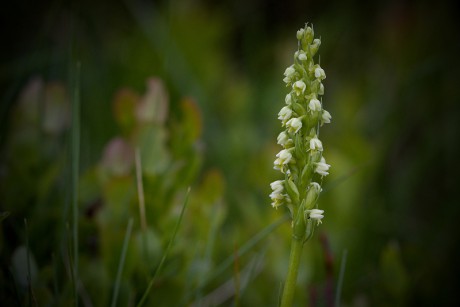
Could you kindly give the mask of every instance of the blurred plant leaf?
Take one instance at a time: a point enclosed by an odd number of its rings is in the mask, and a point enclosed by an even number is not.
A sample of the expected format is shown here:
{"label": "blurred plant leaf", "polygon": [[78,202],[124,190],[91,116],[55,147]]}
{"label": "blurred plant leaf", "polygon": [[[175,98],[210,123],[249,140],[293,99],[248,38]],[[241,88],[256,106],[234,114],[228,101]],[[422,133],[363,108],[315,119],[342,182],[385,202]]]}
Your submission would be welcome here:
{"label": "blurred plant leaf", "polygon": [[396,242],[390,242],[382,251],[380,258],[380,273],[382,277],[382,281],[385,288],[391,295],[391,297],[399,302],[398,305],[402,304],[409,284],[409,277],[406,269],[402,261],[401,254],[398,246]]}
{"label": "blurred plant leaf", "polygon": [[149,123],[151,124],[164,125],[168,115],[169,101],[168,95],[164,87],[162,80],[158,78],[150,78],[147,83],[147,91],[142,98],[136,107],[136,117],[139,123],[144,124]]}
{"label": "blurred plant leaf", "polygon": [[157,175],[165,171],[170,162],[170,156],[166,147],[166,138],[167,134],[165,128],[151,125],[147,125],[142,127],[141,126],[138,136],[138,142],[140,150],[143,171],[147,174],[152,175]]}
{"label": "blurred plant leaf", "polygon": [[[25,288],[29,285],[29,279],[31,284],[34,284],[37,280],[38,275],[38,271],[37,264],[33,255],[29,250],[29,256],[26,245],[21,245],[13,252],[11,260],[15,279],[19,284],[21,286]],[[30,265],[30,277],[28,270]]]}
{"label": "blurred plant leaf", "polygon": [[136,121],[136,107],[140,99],[140,98],[134,91],[124,88],[118,91],[113,102],[113,106],[114,116],[115,120],[123,133],[127,133],[131,132],[135,125]]}

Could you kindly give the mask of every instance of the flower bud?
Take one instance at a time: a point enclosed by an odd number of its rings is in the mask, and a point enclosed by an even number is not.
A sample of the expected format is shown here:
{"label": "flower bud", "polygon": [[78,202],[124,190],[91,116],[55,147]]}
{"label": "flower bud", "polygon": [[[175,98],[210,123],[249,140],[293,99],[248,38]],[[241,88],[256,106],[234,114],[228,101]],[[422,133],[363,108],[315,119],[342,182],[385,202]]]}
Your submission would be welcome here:
{"label": "flower bud", "polygon": [[324,95],[324,86],[321,82],[320,84],[318,92],[318,95]]}
{"label": "flower bud", "polygon": [[319,39],[314,39],[312,44],[310,46],[310,51],[312,58],[315,55],[319,48],[321,44],[321,40]]}
{"label": "flower bud", "polygon": [[315,182],[311,182],[308,188],[306,196],[306,208],[313,208],[313,206],[315,205],[317,198],[318,200],[319,195],[322,190],[320,185],[319,184]]}
{"label": "flower bud", "polygon": [[305,30],[302,28],[297,31],[297,35],[296,36],[298,40],[301,40],[303,37]]}
{"label": "flower bud", "polygon": [[312,41],[314,36],[314,32],[312,28],[311,27],[307,27],[304,33],[304,37],[305,41],[307,44],[311,44]]}
{"label": "flower bud", "polygon": [[292,98],[290,93],[288,94],[287,94],[285,98],[285,102],[287,105],[291,105],[292,101]]}
{"label": "flower bud", "polygon": [[288,193],[289,196],[290,194],[290,198],[294,200],[294,202],[298,202],[299,200],[299,192],[297,187],[292,180],[288,179],[286,189]]}
{"label": "flower bud", "polygon": [[304,61],[308,60],[306,53],[304,51],[300,51],[297,55],[297,57],[300,61]]}

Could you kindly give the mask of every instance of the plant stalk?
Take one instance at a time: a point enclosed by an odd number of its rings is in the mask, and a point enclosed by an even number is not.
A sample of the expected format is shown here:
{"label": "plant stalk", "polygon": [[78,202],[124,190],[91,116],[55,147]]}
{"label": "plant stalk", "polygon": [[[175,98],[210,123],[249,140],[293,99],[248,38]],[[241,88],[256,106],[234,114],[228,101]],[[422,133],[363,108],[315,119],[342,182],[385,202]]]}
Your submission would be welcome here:
{"label": "plant stalk", "polygon": [[296,285],[299,265],[303,246],[304,243],[302,239],[295,236],[292,236],[290,256],[289,263],[288,271],[282,297],[281,303],[281,307],[288,307],[292,306],[293,299]]}

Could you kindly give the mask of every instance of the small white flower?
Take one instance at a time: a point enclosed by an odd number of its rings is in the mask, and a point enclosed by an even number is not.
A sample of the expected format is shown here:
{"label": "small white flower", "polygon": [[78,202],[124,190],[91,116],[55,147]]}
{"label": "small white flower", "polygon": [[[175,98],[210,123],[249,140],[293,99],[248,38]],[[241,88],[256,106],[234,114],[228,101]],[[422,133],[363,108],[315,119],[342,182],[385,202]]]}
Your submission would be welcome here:
{"label": "small white flower", "polygon": [[292,202],[291,201],[290,197],[286,194],[281,194],[271,195],[274,193],[270,194],[270,199],[271,197],[272,201],[271,205],[276,209],[280,206],[284,204],[288,204]]}
{"label": "small white flower", "polygon": [[316,136],[311,139],[310,140],[310,149],[313,150],[317,150],[322,151],[323,149],[322,143]]}
{"label": "small white flower", "polygon": [[290,119],[292,115],[292,111],[288,106],[284,106],[280,111],[278,114],[278,119],[282,121],[283,125]]}
{"label": "small white flower", "polygon": [[288,134],[284,131],[282,132],[281,132],[277,138],[277,144],[284,146],[285,145],[290,141]]}
{"label": "small white flower", "polygon": [[286,67],[285,74],[284,72],[285,78],[282,80],[289,86],[292,81],[292,77],[293,78],[295,74],[295,70],[293,66],[294,65],[292,65],[287,68]]}
{"label": "small white flower", "polygon": [[326,78],[326,77],[325,73],[323,69],[319,67],[318,66],[315,70],[315,76],[317,79],[321,79],[322,80]]}
{"label": "small white flower", "polygon": [[308,106],[310,110],[314,112],[316,111],[320,111],[321,109],[321,104],[319,100],[317,99],[311,99]]}
{"label": "small white flower", "polygon": [[271,183],[270,186],[272,188],[273,192],[279,193],[283,192],[284,188],[283,182],[285,181],[283,180],[278,180]]}
{"label": "small white flower", "polygon": [[281,180],[279,180],[272,182],[270,185],[273,191],[269,196],[273,202],[272,205],[273,207],[277,207],[281,205],[283,200],[285,197],[286,196],[281,193],[284,191],[283,181]]}
{"label": "small white flower", "polygon": [[313,29],[311,27],[307,27],[306,32],[304,35],[308,38],[312,38],[314,35]]}
{"label": "small white flower", "polygon": [[287,127],[290,133],[297,133],[302,126],[302,122],[300,118],[292,118],[286,123],[286,127]]}
{"label": "small white flower", "polygon": [[274,162],[274,169],[279,170],[284,173],[285,171],[285,165],[287,165],[293,158],[291,152],[285,149],[283,149],[276,155],[277,159]]}
{"label": "small white flower", "polygon": [[321,45],[321,40],[317,38],[318,39],[314,39],[312,45],[316,45],[314,46],[318,45],[317,46]]}
{"label": "small white flower", "polygon": [[328,123],[332,122],[331,121],[331,117],[332,118],[330,113],[328,111],[324,110],[323,109],[321,120],[321,124]]}
{"label": "small white flower", "polygon": [[290,151],[286,149],[284,149],[280,151],[276,156],[277,157],[281,160],[282,164],[288,164],[292,158],[292,155]]}
{"label": "small white flower", "polygon": [[320,85],[320,87],[318,93],[318,95],[324,95],[324,86],[321,82]]}
{"label": "small white flower", "polygon": [[321,175],[322,176],[326,176],[330,173],[328,171],[330,167],[330,165],[326,163],[326,161],[323,156],[320,162],[316,163],[316,165],[315,172]]}
{"label": "small white flower", "polygon": [[301,30],[300,28],[297,32],[297,35],[296,36],[298,40],[301,40],[305,31],[302,27]]}
{"label": "small white flower", "polygon": [[306,61],[308,59],[307,56],[305,52],[301,50],[298,54],[297,57],[300,61]]}
{"label": "small white flower", "polygon": [[295,70],[292,64],[291,66],[287,67],[284,74],[285,76],[290,78],[291,77],[295,74]]}
{"label": "small white flower", "polygon": [[317,221],[317,225],[321,224],[323,222],[321,221],[324,217],[324,210],[316,209],[310,209],[312,210],[308,210],[308,214],[309,218]]}
{"label": "small white flower", "polygon": [[296,93],[298,97],[299,96],[304,93],[305,89],[306,89],[306,85],[303,81],[299,80],[300,81],[296,81],[293,85],[293,89]]}
{"label": "small white flower", "polygon": [[285,98],[285,102],[287,105],[291,105],[292,103],[292,98],[290,93],[288,94],[287,94]]}

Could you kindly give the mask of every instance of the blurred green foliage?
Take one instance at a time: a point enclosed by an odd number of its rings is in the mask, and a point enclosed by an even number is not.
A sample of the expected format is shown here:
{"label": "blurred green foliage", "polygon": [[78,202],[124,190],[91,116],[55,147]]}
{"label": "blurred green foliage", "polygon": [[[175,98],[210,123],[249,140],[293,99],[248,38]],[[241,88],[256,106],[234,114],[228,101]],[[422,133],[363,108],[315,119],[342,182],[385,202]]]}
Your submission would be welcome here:
{"label": "blurred green foliage", "polygon": [[[103,306],[110,305],[128,219],[135,219],[118,295],[119,306],[135,306],[144,292],[170,240],[188,187],[193,191],[175,242],[145,306],[276,306],[280,284],[285,278],[289,249],[290,223],[284,222],[265,237],[264,229],[283,218],[284,210],[273,210],[269,205],[269,183],[279,178],[271,166],[279,149],[275,140],[280,128],[275,116],[284,103],[283,73],[296,49],[295,31],[308,21],[314,23],[315,31],[322,37],[321,64],[326,73],[324,102],[332,115],[332,123],[320,131],[327,160],[332,166],[319,202],[327,216],[313,239],[306,245],[299,274],[298,305],[329,306],[334,302],[342,253],[348,251],[340,302],[348,306],[456,305],[460,249],[459,206],[455,195],[460,169],[460,95],[459,91],[460,47],[458,5],[453,1],[378,1],[363,3],[357,1],[303,2],[252,1],[247,3],[200,1],[120,1],[102,2],[24,1],[5,4],[0,13],[2,25],[0,80],[0,296],[3,306],[36,305],[66,306],[72,303],[70,178],[71,68],[77,62],[81,62],[81,117],[79,215],[80,306]],[[145,202],[145,226],[140,212],[135,152],[139,153]]]}

